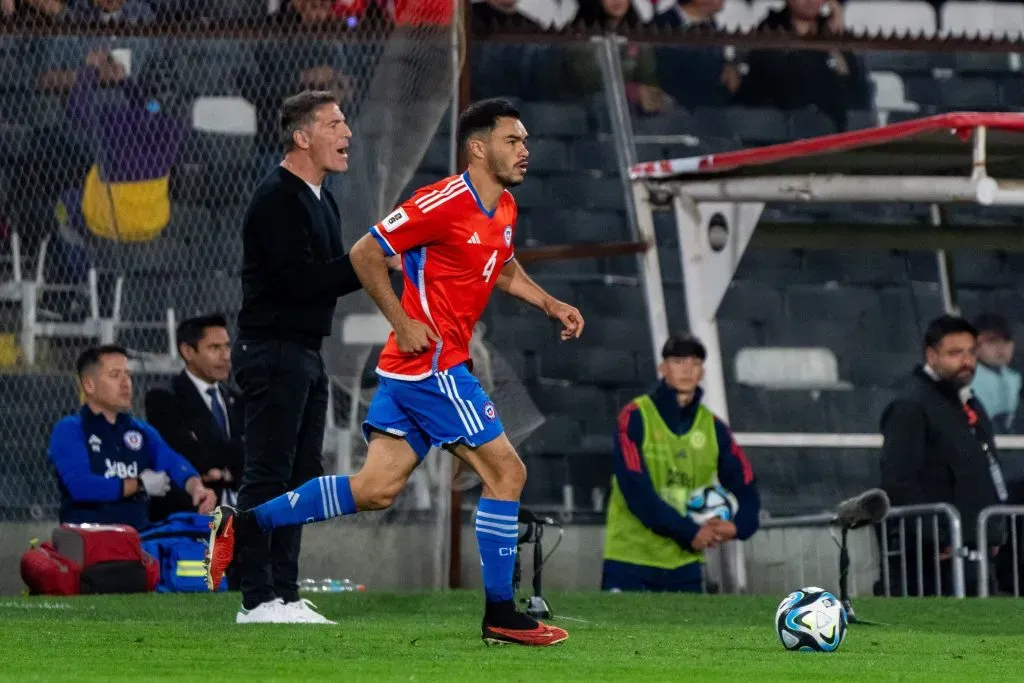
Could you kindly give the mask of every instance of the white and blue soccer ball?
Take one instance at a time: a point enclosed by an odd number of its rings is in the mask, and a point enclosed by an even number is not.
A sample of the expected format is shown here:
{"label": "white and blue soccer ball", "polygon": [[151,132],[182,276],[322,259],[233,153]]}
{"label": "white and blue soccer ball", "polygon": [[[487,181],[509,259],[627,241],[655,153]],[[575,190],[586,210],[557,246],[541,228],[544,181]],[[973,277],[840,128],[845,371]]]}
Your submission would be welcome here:
{"label": "white and blue soccer ball", "polygon": [[694,490],[687,503],[687,514],[698,524],[702,524],[713,517],[717,517],[725,521],[734,521],[735,516],[738,509],[738,502],[735,496],[721,485],[714,485]]}
{"label": "white and blue soccer ball", "polygon": [[848,626],[846,610],[833,594],[821,588],[815,587],[806,587],[789,594],[780,604],[776,613],[775,622],[778,635],[786,650],[810,652],[833,652],[838,649],[845,638]]}

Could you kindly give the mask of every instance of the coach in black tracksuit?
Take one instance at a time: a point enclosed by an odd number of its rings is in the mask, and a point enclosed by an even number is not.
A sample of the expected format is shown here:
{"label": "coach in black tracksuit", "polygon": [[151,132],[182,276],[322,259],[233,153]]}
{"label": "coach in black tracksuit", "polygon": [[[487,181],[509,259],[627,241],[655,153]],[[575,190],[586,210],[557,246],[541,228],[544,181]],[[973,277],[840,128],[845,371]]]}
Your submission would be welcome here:
{"label": "coach in black tracksuit", "polygon": [[[238,339],[233,354],[236,380],[243,393],[245,408],[245,462],[238,503],[240,509],[250,509],[323,474],[322,451],[328,396],[328,381],[320,351],[323,339],[330,335],[337,298],[361,288],[342,245],[339,208],[330,192],[321,185],[328,173],[347,171],[347,146],[351,134],[335,98],[330,93],[306,91],[283,102],[280,119],[282,139],[286,149],[284,160],[258,185],[244,218],[242,287],[243,301],[238,320]],[[298,564],[302,526],[277,529],[238,550],[243,606],[235,621],[325,621],[298,598]]]}
{"label": "coach in black tracksuit", "polygon": [[[930,322],[924,340],[925,362],[914,370],[898,397],[882,412],[881,431],[884,438],[881,462],[881,483],[894,506],[945,502],[955,507],[961,515],[963,543],[969,550],[977,550],[977,519],[982,509],[1006,499],[1006,490],[991,423],[980,402],[971,394],[970,385],[976,366],[976,331],[965,319],[951,316],[942,316]],[[930,518],[922,522],[923,586],[918,585],[916,521],[906,520],[907,594],[917,595],[920,587],[924,595],[936,595],[935,552],[939,552],[942,594],[952,594],[950,558],[953,552],[947,522],[940,517],[939,537],[935,539]],[[899,556],[889,558],[890,592],[898,596],[903,590]],[[989,554],[1002,543],[1003,525],[995,519],[988,527]],[[964,565],[967,594],[976,592],[976,563],[967,560]],[[889,522],[889,550],[896,553],[900,549],[899,522]]]}

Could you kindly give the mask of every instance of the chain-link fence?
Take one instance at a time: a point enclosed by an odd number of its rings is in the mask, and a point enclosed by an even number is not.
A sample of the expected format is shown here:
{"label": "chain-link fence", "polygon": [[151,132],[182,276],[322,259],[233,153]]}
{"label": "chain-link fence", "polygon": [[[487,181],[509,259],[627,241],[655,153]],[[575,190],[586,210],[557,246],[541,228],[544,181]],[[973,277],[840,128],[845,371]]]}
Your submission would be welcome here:
{"label": "chain-link fence", "polygon": [[[117,341],[132,350],[136,359],[135,404],[140,416],[145,392],[179,370],[174,351],[174,323],[191,315],[220,311],[233,323],[240,304],[241,231],[243,214],[254,185],[281,160],[276,117],[282,99],[305,88],[337,92],[354,133],[348,174],[327,179],[342,208],[343,239],[347,248],[398,201],[453,100],[464,52],[452,0],[387,3],[333,3],[322,0],[293,0],[274,15],[258,16],[266,2],[132,2],[111,15],[89,2],[73,2],[53,17],[25,9],[0,27],[0,253],[0,520],[52,526],[58,500],[56,481],[46,455],[49,431],[56,420],[79,406],[71,365],[82,347],[100,341]],[[348,425],[351,388],[367,386],[362,378],[372,347],[348,347],[335,334],[324,350],[333,380],[333,425]],[[447,566],[435,554],[447,525],[447,497],[435,496],[426,513],[438,535],[426,534],[434,568],[418,568],[415,584],[439,584]],[[327,438],[334,453],[347,453],[347,466],[358,465],[362,438],[343,428]],[[345,298],[337,310],[338,328],[347,314],[375,310],[362,293]],[[8,523],[0,533],[17,549],[29,539],[20,527]]]}

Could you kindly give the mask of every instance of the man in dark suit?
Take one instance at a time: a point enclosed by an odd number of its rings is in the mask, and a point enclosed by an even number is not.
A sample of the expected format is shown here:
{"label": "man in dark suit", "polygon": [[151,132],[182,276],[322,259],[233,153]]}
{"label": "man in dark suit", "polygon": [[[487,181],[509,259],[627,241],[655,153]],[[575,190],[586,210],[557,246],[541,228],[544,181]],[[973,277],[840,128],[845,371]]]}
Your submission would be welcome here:
{"label": "man in dark suit", "polygon": [[[243,443],[244,413],[240,393],[226,384],[231,372],[230,340],[225,316],[217,314],[183,320],[177,330],[178,351],[185,363],[185,370],[173,379],[169,388],[157,388],[146,393],[145,404],[147,419],[173,449],[185,457],[200,473],[203,483],[217,494],[219,504],[235,505],[244,459]],[[192,509],[186,496],[168,495],[150,506],[150,521],[158,521],[175,512]]]}

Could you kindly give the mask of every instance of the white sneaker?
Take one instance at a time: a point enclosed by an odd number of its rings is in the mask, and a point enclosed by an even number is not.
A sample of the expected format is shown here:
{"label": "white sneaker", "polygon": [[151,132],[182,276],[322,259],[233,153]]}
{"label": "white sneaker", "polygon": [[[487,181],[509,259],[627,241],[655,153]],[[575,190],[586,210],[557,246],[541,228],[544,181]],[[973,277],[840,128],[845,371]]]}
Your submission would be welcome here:
{"label": "white sneaker", "polygon": [[286,616],[283,602],[279,597],[273,600],[267,601],[250,610],[246,610],[243,606],[236,614],[236,624],[259,623],[290,623],[284,620]]}
{"label": "white sneaker", "polygon": [[300,623],[329,624],[336,625],[337,621],[332,621],[315,611],[316,605],[307,599],[301,598],[295,602],[285,603],[281,603],[280,611],[290,614],[288,615],[294,618],[289,623]]}

